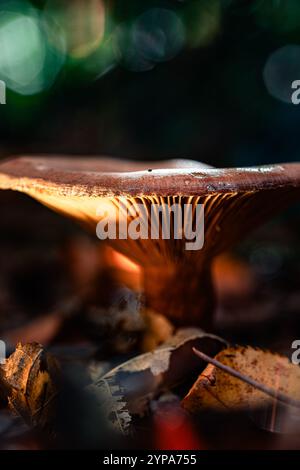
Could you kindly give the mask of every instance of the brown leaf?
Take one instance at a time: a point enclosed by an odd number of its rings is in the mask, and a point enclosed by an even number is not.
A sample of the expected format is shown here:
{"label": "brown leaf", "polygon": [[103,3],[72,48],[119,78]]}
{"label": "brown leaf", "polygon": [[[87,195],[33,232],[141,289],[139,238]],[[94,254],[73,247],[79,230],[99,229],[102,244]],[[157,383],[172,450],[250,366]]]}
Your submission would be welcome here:
{"label": "brown leaf", "polygon": [[147,413],[149,402],[153,396],[163,389],[171,389],[187,380],[203,367],[192,352],[192,346],[197,346],[206,351],[214,354],[228,344],[221,338],[197,328],[185,328],[177,330],[176,334],[158,348],[152,351],[136,356],[105,374],[106,375],[97,377],[89,388],[99,399],[99,404],[114,429],[125,434],[132,432],[132,416],[142,416]]}
{"label": "brown leaf", "polygon": [[7,391],[7,397],[10,408],[22,417],[29,425],[44,428],[49,425],[52,419],[55,400],[57,393],[57,382],[59,375],[59,369],[56,360],[37,343],[30,343],[23,345],[19,343],[16,348],[15,352],[10,356],[2,367],[2,380]]}
{"label": "brown leaf", "polygon": [[[252,408],[264,406],[275,400],[270,396],[251,385],[246,383],[240,379],[233,376],[214,365],[209,364],[201,374],[189,392],[183,400],[183,407],[194,413],[209,408],[218,410]],[[249,347],[236,346],[225,349],[218,353],[215,359],[237,371],[241,374],[250,378],[274,390],[297,400],[300,398],[300,370],[299,366],[292,364],[287,358],[271,352]]]}

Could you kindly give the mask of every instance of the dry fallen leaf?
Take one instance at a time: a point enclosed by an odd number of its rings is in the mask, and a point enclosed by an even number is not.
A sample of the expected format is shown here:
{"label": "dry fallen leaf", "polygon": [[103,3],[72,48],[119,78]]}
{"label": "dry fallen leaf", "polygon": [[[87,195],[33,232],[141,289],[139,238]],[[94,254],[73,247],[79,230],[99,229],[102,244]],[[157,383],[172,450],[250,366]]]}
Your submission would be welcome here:
{"label": "dry fallen leaf", "polygon": [[205,366],[194,355],[191,348],[197,346],[206,351],[214,354],[227,345],[226,340],[197,328],[184,328],[179,330],[169,340],[153,351],[136,356],[103,375],[96,378],[89,388],[99,399],[99,403],[111,426],[116,430],[124,434],[132,433],[132,416],[142,416],[147,413],[149,401],[161,389],[171,389],[187,380]]}
{"label": "dry fallen leaf", "polygon": [[53,416],[53,409],[57,392],[57,380],[59,376],[59,369],[56,360],[37,343],[30,343],[23,345],[19,343],[15,351],[1,368],[1,380],[4,384],[7,394],[7,398],[10,408],[23,418],[29,425],[44,428],[49,426]]}
{"label": "dry fallen leaf", "polygon": [[[201,374],[184,399],[182,403],[184,408],[193,413],[209,408],[218,410],[252,408],[261,407],[269,404],[275,400],[265,393],[222,370],[214,365],[209,364]],[[215,359],[237,371],[241,374],[250,378],[272,389],[296,400],[300,399],[300,367],[291,363],[288,358],[266,351],[249,347],[245,347],[238,346],[228,348],[223,350],[216,355]]]}

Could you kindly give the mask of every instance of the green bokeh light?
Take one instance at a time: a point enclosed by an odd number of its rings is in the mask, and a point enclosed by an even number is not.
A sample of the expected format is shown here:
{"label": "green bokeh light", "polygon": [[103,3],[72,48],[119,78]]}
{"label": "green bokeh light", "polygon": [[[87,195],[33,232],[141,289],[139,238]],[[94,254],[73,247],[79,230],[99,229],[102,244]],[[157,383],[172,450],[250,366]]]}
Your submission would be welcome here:
{"label": "green bokeh light", "polygon": [[48,41],[48,32],[44,27],[38,12],[25,3],[9,2],[2,7],[0,19],[0,79],[5,81],[8,88],[15,92],[24,95],[31,95],[42,92],[51,86],[62,66],[64,61],[64,54],[53,49]]}
{"label": "green bokeh light", "polygon": [[218,0],[202,0],[204,1],[193,0],[187,4],[183,10],[183,18],[186,28],[186,39],[188,46],[193,48],[206,46],[213,42],[217,35],[219,34],[221,25],[221,7]]}
{"label": "green bokeh light", "polygon": [[[44,14],[45,18],[52,18],[57,24],[63,32],[66,42],[67,53],[69,57],[75,60],[81,60],[97,51],[101,45],[106,27],[107,15],[104,0],[72,0],[67,1],[55,0],[48,0],[44,9]],[[60,44],[59,42],[55,45],[59,50]]]}
{"label": "green bokeh light", "polygon": [[291,99],[293,90],[292,85],[293,81],[299,79],[300,75],[300,46],[297,44],[289,44],[273,52],[269,57],[265,65],[263,72],[263,76],[266,87],[269,93],[275,98],[286,103],[293,104]]}

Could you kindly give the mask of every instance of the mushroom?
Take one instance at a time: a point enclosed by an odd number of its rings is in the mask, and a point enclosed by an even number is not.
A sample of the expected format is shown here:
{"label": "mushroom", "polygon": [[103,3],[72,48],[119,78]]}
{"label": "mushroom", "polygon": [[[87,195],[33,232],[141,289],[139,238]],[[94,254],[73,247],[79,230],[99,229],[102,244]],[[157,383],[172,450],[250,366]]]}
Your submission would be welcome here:
{"label": "mushroom", "polygon": [[186,250],[187,237],[178,238],[172,230],[170,239],[163,239],[161,230],[158,238],[136,239],[119,237],[106,240],[113,248],[139,265],[143,271],[145,303],[147,307],[163,314],[176,325],[193,325],[210,326],[214,306],[214,293],[211,276],[211,264],[214,256],[230,248],[260,224],[292,202],[300,199],[300,164],[294,163],[241,168],[229,168],[219,169],[189,160],[173,160],[153,163],[128,161],[104,158],[46,157],[20,157],[6,160],[0,164],[0,189],[13,189],[27,194],[50,208],[76,220],[95,233],[100,213],[112,217],[118,211],[118,229],[125,219],[134,220],[137,204],[144,208],[143,223],[148,222],[151,214],[151,226],[160,225],[159,205],[170,211],[174,204],[179,204],[185,217],[185,205],[189,207],[189,213],[194,224],[197,204],[203,204],[205,227],[203,248],[196,250]]}

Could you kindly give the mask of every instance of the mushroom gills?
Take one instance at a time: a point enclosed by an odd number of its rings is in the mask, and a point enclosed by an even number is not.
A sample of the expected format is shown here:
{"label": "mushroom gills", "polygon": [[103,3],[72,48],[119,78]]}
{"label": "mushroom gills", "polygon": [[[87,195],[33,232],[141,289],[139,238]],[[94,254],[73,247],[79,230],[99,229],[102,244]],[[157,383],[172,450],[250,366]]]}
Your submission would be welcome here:
{"label": "mushroom gills", "polygon": [[[105,240],[114,249],[139,265],[144,279],[145,306],[166,316],[176,325],[193,325],[210,326],[213,317],[214,303],[214,291],[211,278],[211,264],[214,256],[232,247],[258,226],[292,202],[300,199],[300,164],[289,164],[239,169],[226,169],[216,170],[195,162],[193,167],[189,164],[170,162],[170,170],[166,170],[166,162],[163,166],[163,172],[135,171],[132,162],[128,164],[128,173],[124,170],[126,162],[122,163],[122,172],[117,173],[115,162],[111,167],[110,160],[90,159],[81,164],[71,158],[25,158],[13,159],[0,164],[0,188],[18,190],[33,197],[52,209],[76,220],[89,230],[98,234],[104,217],[106,224],[116,225]],[[173,211],[174,206],[180,208],[183,222],[187,215],[196,238],[203,226],[197,227],[197,207],[202,206],[204,217],[204,242],[199,249],[186,249],[191,240],[183,230],[180,235],[175,229]],[[134,236],[128,236],[127,229],[135,222]],[[170,231],[170,237],[164,237],[163,230],[167,225]],[[157,238],[151,236],[153,228]],[[70,169],[74,160],[74,170]],[[145,163],[145,168],[149,168],[149,164]],[[109,168],[115,171],[109,174]],[[137,215],[140,221],[136,225]],[[142,213],[136,209],[142,208]]]}

